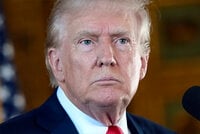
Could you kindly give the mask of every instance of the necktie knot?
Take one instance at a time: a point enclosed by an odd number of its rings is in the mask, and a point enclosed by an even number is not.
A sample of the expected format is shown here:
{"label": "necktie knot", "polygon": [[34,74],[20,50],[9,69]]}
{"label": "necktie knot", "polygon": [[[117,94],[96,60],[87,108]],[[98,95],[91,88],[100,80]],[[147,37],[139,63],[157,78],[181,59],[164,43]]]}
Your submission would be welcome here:
{"label": "necktie knot", "polygon": [[109,126],[107,131],[106,134],[123,134],[122,130],[120,130],[122,129],[117,126]]}

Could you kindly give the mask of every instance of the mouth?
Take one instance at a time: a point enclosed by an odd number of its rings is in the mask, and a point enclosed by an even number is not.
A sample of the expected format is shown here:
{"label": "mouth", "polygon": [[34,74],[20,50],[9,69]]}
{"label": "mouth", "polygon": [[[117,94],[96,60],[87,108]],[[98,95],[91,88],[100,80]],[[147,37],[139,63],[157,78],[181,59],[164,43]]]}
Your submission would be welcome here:
{"label": "mouth", "polygon": [[121,83],[121,81],[115,78],[111,77],[103,77],[105,78],[101,78],[99,79],[94,81],[93,84],[96,84],[102,86],[109,86],[114,85],[118,83]]}

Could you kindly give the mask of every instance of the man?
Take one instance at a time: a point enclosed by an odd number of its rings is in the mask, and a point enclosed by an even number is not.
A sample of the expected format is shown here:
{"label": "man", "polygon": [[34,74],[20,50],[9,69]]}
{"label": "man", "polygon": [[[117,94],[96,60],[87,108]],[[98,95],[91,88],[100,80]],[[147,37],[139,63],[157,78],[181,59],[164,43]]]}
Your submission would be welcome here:
{"label": "man", "polygon": [[129,134],[171,134],[173,132],[142,118],[126,113],[126,108],[135,94],[140,80],[144,78],[147,68],[147,64],[149,56],[149,38],[150,22],[147,10],[145,8],[147,3],[143,0],[58,0],[55,4],[52,12],[50,22],[46,48],[46,61],[47,67],[50,73],[51,83],[56,89],[55,93],[40,107],[30,112],[6,122],[0,126],[0,133],[38,134],[52,133],[59,134],[73,134],[77,133],[84,134],[116,134],[120,133]]}

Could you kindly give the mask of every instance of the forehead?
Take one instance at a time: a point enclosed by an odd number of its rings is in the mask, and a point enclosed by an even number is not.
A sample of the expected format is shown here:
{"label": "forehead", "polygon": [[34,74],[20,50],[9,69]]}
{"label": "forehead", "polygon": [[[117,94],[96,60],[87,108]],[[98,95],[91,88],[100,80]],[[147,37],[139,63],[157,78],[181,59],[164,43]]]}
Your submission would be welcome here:
{"label": "forehead", "polygon": [[[80,16],[86,16],[92,12],[93,13],[99,14],[101,13],[103,14],[100,14],[105,16],[111,14],[121,14],[119,13],[129,14],[134,12],[134,9],[136,10],[137,9],[132,7],[135,7],[133,6],[128,5],[131,4],[128,0],[94,0],[81,0],[83,1],[78,3],[80,4],[76,4],[70,8],[64,13],[69,14],[69,16],[78,18]],[[136,5],[134,6],[136,7]],[[66,8],[67,9],[67,5]]]}
{"label": "forehead", "polygon": [[[131,18],[130,17],[118,14],[105,14],[102,12],[99,13],[93,12],[90,13],[86,15],[88,16],[82,16],[78,18],[80,19],[73,19],[70,25],[69,26],[68,30],[70,33],[73,32],[80,33],[78,32],[85,33],[89,32],[92,33],[99,34],[107,32],[108,33],[113,34],[123,32],[131,32],[132,30],[133,22]],[[71,29],[72,31],[69,30]]]}
{"label": "forehead", "polygon": [[67,28],[68,33],[70,33],[76,31],[76,32],[83,31],[88,31],[88,30],[92,32],[102,32],[102,29],[107,29],[107,31],[116,33],[119,32],[131,32],[136,30],[137,28],[137,21],[136,16],[134,11],[124,7],[125,5],[116,4],[109,7],[110,3],[106,4],[104,3],[103,5],[103,1],[100,1],[100,3],[94,3],[91,5],[81,7],[73,10],[73,15],[68,16],[64,17],[67,21],[64,21]]}
{"label": "forehead", "polygon": [[105,8],[103,9],[120,9],[118,8],[125,9],[135,9],[139,8],[142,4],[142,2],[138,2],[141,0],[61,0],[60,6],[62,10],[63,11],[67,10],[68,12],[78,11],[84,9],[90,9],[92,10]]}

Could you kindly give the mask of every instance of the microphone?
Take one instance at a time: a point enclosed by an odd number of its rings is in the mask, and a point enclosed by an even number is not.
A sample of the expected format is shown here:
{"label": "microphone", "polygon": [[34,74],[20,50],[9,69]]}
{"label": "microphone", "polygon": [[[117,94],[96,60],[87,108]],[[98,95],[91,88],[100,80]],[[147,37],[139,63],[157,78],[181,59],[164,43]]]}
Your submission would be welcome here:
{"label": "microphone", "polygon": [[192,86],[194,87],[190,87],[184,94],[182,100],[182,104],[185,110],[191,115],[195,118],[200,121],[200,86]]}

